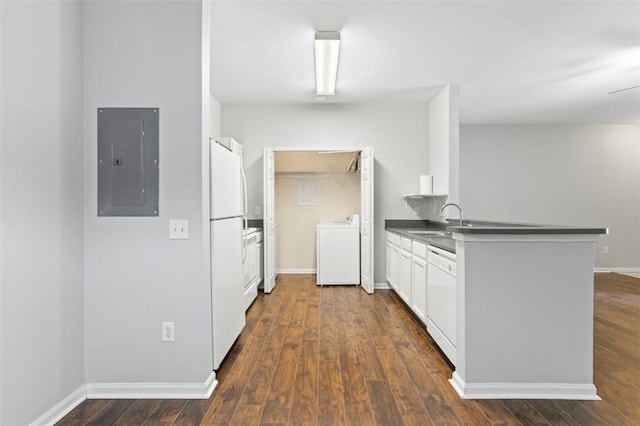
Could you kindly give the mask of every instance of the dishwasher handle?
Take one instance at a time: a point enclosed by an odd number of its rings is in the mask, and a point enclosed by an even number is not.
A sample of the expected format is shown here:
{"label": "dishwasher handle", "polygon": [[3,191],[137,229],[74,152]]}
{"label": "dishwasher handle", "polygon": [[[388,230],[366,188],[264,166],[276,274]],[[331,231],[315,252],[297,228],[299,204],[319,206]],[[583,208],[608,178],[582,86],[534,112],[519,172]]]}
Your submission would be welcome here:
{"label": "dishwasher handle", "polygon": [[430,268],[432,264],[435,268],[436,267],[453,276],[456,276],[456,263],[455,254],[451,254],[447,252],[448,256],[443,253],[439,250],[434,250],[430,248],[428,254],[428,261]]}

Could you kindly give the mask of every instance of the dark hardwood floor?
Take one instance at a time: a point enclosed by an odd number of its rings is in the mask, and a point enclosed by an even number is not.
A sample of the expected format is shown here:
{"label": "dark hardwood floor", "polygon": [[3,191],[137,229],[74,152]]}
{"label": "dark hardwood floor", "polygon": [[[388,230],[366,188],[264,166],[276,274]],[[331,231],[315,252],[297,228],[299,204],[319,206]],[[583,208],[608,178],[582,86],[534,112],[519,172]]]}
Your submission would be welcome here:
{"label": "dark hardwood floor", "polygon": [[595,274],[594,379],[602,401],[531,400],[461,400],[448,382],[452,369],[420,323],[410,315],[392,291],[378,291],[372,297],[355,287],[316,287],[314,275],[282,275],[274,292],[269,295],[260,294],[248,312],[247,326],[218,373],[219,384],[210,400],[87,400],[68,414],[58,425],[146,425],[251,424],[330,425],[426,425],[430,424],[505,425],[640,425],[640,280],[616,274]]}

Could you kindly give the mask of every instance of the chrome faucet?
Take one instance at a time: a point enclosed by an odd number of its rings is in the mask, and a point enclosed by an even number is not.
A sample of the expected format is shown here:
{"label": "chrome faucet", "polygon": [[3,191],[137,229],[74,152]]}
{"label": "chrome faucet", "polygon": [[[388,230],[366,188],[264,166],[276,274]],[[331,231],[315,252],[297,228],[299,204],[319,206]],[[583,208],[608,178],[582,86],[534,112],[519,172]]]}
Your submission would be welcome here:
{"label": "chrome faucet", "polygon": [[463,213],[462,209],[458,204],[454,203],[445,203],[440,210],[440,216],[443,217],[444,215],[443,213],[446,207],[451,206],[452,206],[456,207],[459,211],[459,226],[463,226]]}

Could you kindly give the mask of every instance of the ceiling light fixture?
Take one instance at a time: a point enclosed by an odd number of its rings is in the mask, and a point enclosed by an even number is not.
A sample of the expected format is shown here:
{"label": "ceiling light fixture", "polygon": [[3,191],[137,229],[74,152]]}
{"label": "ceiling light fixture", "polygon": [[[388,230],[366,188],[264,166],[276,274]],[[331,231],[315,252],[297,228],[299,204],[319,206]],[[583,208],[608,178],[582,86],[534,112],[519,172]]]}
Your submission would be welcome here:
{"label": "ceiling light fixture", "polygon": [[340,45],[340,33],[335,31],[319,31],[315,33],[315,49],[316,91],[318,96],[326,96],[335,94],[335,90],[337,75],[338,60]]}

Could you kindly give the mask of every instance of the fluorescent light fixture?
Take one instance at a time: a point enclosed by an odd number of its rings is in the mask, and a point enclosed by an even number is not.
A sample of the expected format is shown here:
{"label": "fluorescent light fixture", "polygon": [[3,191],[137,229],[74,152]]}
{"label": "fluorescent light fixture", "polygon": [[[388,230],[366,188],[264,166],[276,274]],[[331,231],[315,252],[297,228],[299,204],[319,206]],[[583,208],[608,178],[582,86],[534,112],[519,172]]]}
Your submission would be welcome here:
{"label": "fluorescent light fixture", "polygon": [[316,71],[316,90],[318,96],[334,95],[337,75],[338,60],[340,45],[340,33],[335,31],[319,31],[315,33],[315,49]]}

